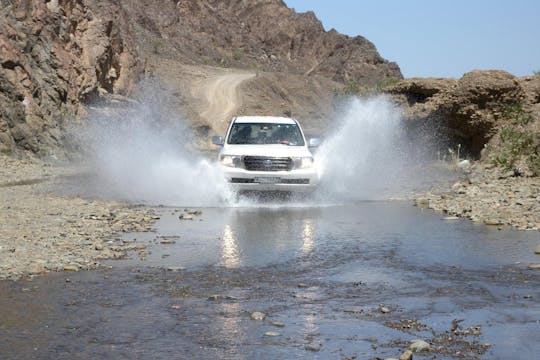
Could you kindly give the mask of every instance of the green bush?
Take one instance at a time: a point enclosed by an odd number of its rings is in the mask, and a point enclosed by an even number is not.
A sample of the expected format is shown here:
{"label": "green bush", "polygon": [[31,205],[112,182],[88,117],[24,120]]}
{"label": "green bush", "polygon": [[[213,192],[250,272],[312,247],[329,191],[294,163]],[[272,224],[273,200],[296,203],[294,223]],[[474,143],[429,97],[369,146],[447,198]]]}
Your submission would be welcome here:
{"label": "green bush", "polygon": [[[508,126],[503,128],[498,132],[501,143],[501,149],[499,153],[495,154],[492,158],[493,163],[502,167],[506,170],[512,170],[521,156],[527,156],[529,165],[534,164],[538,165],[538,160],[532,157],[537,156],[534,151],[534,139],[533,135],[522,130],[517,129],[513,127]],[[534,173],[533,167],[530,168]]]}

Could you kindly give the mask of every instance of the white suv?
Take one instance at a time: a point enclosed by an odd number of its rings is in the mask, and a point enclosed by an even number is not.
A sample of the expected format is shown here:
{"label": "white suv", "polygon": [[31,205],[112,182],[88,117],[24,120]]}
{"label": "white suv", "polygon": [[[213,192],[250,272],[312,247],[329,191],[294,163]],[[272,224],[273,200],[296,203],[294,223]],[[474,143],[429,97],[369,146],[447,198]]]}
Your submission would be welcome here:
{"label": "white suv", "polygon": [[218,158],[225,175],[233,190],[240,191],[250,190],[265,191],[310,192],[315,189],[319,179],[316,169],[311,149],[319,145],[320,139],[312,138],[307,142],[299,124],[296,120],[286,117],[256,116],[233,117],[224,140],[221,136],[213,136],[212,143],[221,146]]}

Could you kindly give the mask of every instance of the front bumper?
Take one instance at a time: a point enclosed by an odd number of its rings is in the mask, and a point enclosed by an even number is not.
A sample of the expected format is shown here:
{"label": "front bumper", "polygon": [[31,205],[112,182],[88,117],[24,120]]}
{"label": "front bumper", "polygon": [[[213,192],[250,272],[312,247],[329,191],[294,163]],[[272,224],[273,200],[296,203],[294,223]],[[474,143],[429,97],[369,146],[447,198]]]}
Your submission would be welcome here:
{"label": "front bumper", "polygon": [[299,169],[288,171],[250,171],[240,168],[222,167],[223,172],[232,190],[239,191],[275,191],[298,192],[310,192],[314,191],[318,184],[319,178],[315,168]]}

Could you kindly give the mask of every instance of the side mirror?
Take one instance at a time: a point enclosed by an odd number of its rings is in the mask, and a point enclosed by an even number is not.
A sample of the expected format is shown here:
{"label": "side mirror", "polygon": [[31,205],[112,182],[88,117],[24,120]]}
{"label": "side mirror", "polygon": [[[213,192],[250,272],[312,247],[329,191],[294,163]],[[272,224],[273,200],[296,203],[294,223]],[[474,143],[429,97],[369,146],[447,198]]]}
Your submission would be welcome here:
{"label": "side mirror", "polygon": [[222,137],[220,136],[212,136],[212,143],[215,145],[219,146],[223,146],[224,142]]}
{"label": "side mirror", "polygon": [[321,139],[316,137],[315,137],[308,139],[308,147],[317,147],[321,145]]}

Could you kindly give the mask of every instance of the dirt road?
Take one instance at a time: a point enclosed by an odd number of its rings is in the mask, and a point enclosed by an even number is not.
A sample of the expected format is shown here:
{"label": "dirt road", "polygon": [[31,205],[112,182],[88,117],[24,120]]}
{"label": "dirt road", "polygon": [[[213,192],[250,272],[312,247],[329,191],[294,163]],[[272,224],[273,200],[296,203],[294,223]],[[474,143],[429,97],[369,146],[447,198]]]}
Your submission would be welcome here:
{"label": "dirt road", "polygon": [[199,95],[206,100],[207,104],[206,109],[199,115],[209,124],[213,124],[216,130],[224,131],[229,120],[230,116],[234,115],[234,111],[238,108],[241,102],[241,95],[239,91],[239,87],[243,82],[253,78],[256,74],[241,72],[234,72],[215,76],[207,79],[198,89]]}

